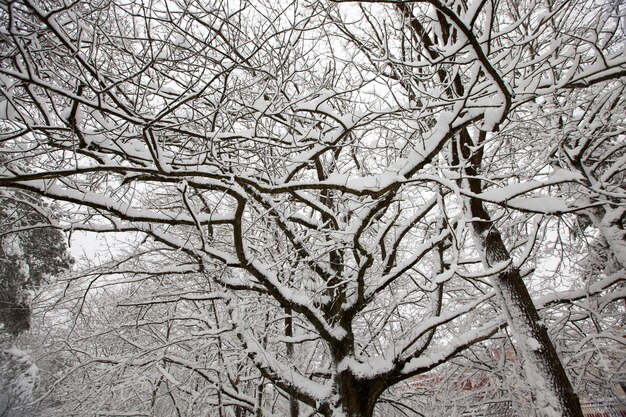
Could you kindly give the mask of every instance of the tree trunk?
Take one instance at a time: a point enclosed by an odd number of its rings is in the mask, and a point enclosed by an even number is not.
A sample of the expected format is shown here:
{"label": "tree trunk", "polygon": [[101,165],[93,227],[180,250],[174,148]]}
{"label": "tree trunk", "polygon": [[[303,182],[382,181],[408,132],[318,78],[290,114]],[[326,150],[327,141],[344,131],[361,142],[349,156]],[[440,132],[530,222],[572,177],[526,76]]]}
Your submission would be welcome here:
{"label": "tree trunk", "polygon": [[[293,320],[292,313],[291,309],[285,309],[286,318],[285,319],[285,336],[291,338],[294,336],[293,327]],[[289,402],[289,417],[299,417],[299,402],[295,397],[290,397]],[[286,344],[286,355],[289,360],[293,360],[294,352],[294,344],[289,340]]]}
{"label": "tree trunk", "polygon": [[336,376],[339,390],[338,394],[339,400],[339,407],[343,413],[343,417],[373,417],[374,408],[379,394],[376,391],[372,383],[359,381],[355,376],[345,371],[340,373]]}
{"label": "tree trunk", "polygon": [[[523,359],[527,382],[536,400],[539,414],[548,417],[583,417],[578,397],[573,389],[545,326],[542,322],[526,286],[521,277],[518,269],[513,266],[511,257],[487,210],[480,199],[469,197],[466,203],[472,222],[474,242],[481,253],[483,263],[489,268],[503,262],[509,262],[509,266],[502,272],[490,280],[497,294],[499,305],[503,311]],[[453,164],[461,166],[461,158],[468,163],[462,168],[471,192],[477,195],[482,193],[480,169],[482,162],[482,145],[486,138],[486,132],[480,132],[475,144],[467,129],[463,129],[458,136],[458,142],[452,144]]]}
{"label": "tree trunk", "polygon": [[[499,303],[506,315],[507,322],[517,342],[519,351],[524,359],[526,378],[536,399],[540,415],[552,417],[583,417],[578,397],[573,390],[566,373],[531,298],[517,268],[510,265],[505,271],[490,280],[498,295]],[[476,244],[483,250],[483,261],[488,268],[504,261],[512,261],[500,234],[494,227],[486,210],[478,200],[473,200],[470,204],[472,217],[481,219],[473,222],[474,237]]]}

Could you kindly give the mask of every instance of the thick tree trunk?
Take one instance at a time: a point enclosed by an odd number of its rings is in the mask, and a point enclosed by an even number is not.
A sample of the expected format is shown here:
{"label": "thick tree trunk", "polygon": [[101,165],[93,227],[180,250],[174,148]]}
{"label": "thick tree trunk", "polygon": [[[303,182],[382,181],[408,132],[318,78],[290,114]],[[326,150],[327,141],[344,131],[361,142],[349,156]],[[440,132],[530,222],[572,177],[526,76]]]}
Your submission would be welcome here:
{"label": "thick tree trunk", "polygon": [[[342,366],[342,362],[348,358],[354,358],[354,341],[349,338],[344,343],[335,345],[331,352],[335,366],[336,373],[332,376],[335,388],[333,399],[329,404],[329,409],[324,410],[324,415],[328,417],[333,417],[337,416],[346,417],[372,417],[377,399],[384,389],[383,382],[379,379],[374,380],[365,378],[359,378],[346,367]],[[345,323],[344,327],[350,330],[349,334],[351,334],[350,323]]]}
{"label": "thick tree trunk", "polygon": [[[578,397],[573,389],[545,326],[542,322],[526,286],[521,277],[518,269],[513,266],[511,257],[487,210],[480,199],[469,197],[466,203],[467,210],[473,220],[472,224],[474,241],[482,256],[483,263],[489,268],[503,262],[509,262],[509,266],[501,273],[490,280],[498,296],[499,305],[505,314],[507,322],[523,359],[527,382],[536,399],[537,409],[540,415],[548,417],[583,417]],[[465,161],[463,171],[470,189],[476,196],[482,192],[480,169],[482,162],[482,145],[486,138],[486,132],[480,132],[475,144],[466,128],[459,133],[458,142],[453,142],[452,149],[453,164],[461,166],[461,157]]]}
{"label": "thick tree trunk", "polygon": [[344,371],[336,376],[339,390],[338,394],[340,407],[341,411],[345,417],[373,417],[374,407],[379,394],[375,392],[373,385],[369,382],[361,382],[350,373]]}
{"label": "thick tree trunk", "polygon": [[[499,303],[506,315],[507,322],[518,344],[518,349],[524,359],[526,378],[536,399],[540,415],[552,417],[583,417],[578,397],[574,392],[560,360],[534,305],[531,297],[519,273],[518,269],[510,265],[506,270],[492,279],[492,283],[499,297]],[[472,217],[480,219],[473,223],[475,243],[483,250],[483,262],[489,267],[504,261],[512,261],[500,234],[495,228],[481,202],[475,200],[470,203]]]}

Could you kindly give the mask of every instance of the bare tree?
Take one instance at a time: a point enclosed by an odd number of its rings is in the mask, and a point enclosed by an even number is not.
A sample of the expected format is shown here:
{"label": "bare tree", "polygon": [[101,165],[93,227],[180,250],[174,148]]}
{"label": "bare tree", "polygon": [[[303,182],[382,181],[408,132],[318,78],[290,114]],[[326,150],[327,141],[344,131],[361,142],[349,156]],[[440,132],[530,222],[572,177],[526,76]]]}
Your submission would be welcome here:
{"label": "bare tree", "polygon": [[[546,8],[523,7],[515,2],[353,4],[280,2],[76,2],[72,4],[26,0],[3,5],[1,88],[3,161],[0,185],[27,190],[57,201],[65,209],[60,228],[141,236],[133,252],[68,284],[81,297],[76,308],[83,311],[90,294],[115,284],[133,289],[121,307],[126,312],[112,338],[134,346],[133,356],[116,357],[114,352],[81,351],[80,371],[90,378],[97,369],[153,369],[159,376],[146,381],[153,395],[127,396],[140,413],[157,406],[157,398],[169,398],[159,413],[178,416],[199,397],[222,413],[269,415],[286,413],[268,400],[286,396],[292,414],[371,416],[380,397],[387,389],[431,370],[508,325],[526,361],[526,372],[541,414],[581,416],[580,406],[519,272],[535,262],[539,244],[533,218],[589,208],[544,195],[552,186],[580,180],[572,171],[550,172],[548,159],[535,156],[552,145],[549,138],[521,136],[510,149],[503,145],[541,97],[603,84],[620,78],[626,70],[619,29],[589,42],[574,34],[590,26],[589,13],[619,15],[619,8],[556,1]],[[521,159],[530,161],[522,172],[515,169]],[[190,278],[193,290],[176,286]],[[238,353],[226,354],[236,344]]]}

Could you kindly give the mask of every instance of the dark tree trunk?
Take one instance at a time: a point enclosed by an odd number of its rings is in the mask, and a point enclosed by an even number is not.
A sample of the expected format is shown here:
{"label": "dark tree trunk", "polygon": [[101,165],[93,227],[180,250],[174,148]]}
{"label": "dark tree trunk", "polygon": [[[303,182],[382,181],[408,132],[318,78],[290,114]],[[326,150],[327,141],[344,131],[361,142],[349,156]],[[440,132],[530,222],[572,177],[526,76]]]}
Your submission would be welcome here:
{"label": "dark tree trunk", "polygon": [[[509,262],[509,266],[502,272],[490,280],[498,296],[498,303],[506,317],[507,323],[512,332],[520,353],[524,360],[526,379],[537,402],[537,411],[542,415],[550,417],[583,417],[578,397],[573,389],[554,346],[540,317],[518,269],[513,266],[511,257],[494,222],[480,199],[468,197],[466,207],[472,220],[474,241],[478,249],[482,254],[483,263],[489,268],[503,262]],[[482,193],[482,185],[481,181],[482,149],[487,133],[482,131],[476,139],[476,144],[466,128],[459,133],[457,140],[452,142],[452,151],[453,165],[463,166],[463,176],[472,193],[478,195]]]}
{"label": "dark tree trunk", "polygon": [[[345,417],[372,417],[375,405],[380,395],[386,386],[384,379],[378,378],[374,379],[360,378],[355,375],[348,369],[341,364],[347,358],[354,357],[354,339],[348,338],[341,344],[333,345],[331,353],[338,372],[332,376],[336,391],[333,399],[328,404],[328,408],[322,410],[325,417],[332,417],[338,415]],[[344,327],[350,330],[349,334],[352,334],[350,323],[344,323]]]}
{"label": "dark tree trunk", "polygon": [[[293,337],[294,334],[293,329],[293,320],[292,313],[291,309],[285,309],[286,316],[285,321],[285,336],[289,337]],[[289,417],[299,417],[299,402],[295,397],[290,397],[289,402]],[[287,357],[292,361],[294,353],[294,348],[293,343],[288,341],[286,344],[286,353]]]}
{"label": "dark tree trunk", "polygon": [[[524,359],[524,367],[528,382],[536,398],[539,414],[554,417],[583,417],[578,397],[574,391],[552,343],[517,268],[511,266],[491,280],[499,298],[499,305],[505,313],[508,325],[518,343],[518,348]],[[481,202],[475,199],[469,204],[472,217],[480,219],[473,223],[475,243],[482,249],[486,265],[490,267],[502,262],[512,261],[500,234],[495,228]]]}
{"label": "dark tree trunk", "polygon": [[338,395],[340,398],[341,407],[345,417],[372,417],[377,399],[380,393],[376,390],[374,385],[370,382],[359,381],[356,377],[348,372],[341,372],[337,377],[339,390]]}

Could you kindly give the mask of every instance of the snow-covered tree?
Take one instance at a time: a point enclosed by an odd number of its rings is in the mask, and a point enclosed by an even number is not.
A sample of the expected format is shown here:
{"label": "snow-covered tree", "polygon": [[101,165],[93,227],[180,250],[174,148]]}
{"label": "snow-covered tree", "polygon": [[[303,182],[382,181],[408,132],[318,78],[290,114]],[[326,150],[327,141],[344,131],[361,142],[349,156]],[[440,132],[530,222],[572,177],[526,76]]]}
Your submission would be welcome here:
{"label": "snow-covered tree", "polygon": [[[372,416],[381,397],[391,405],[393,388],[412,381],[507,327],[525,363],[526,380],[540,416],[581,416],[580,406],[526,285],[544,252],[545,217],[606,206],[597,223],[623,203],[620,196],[581,178],[580,168],[554,162],[555,136],[545,129],[532,129],[534,120],[549,110],[542,105],[564,106],[572,98],[620,82],[626,71],[621,6],[571,1],[526,4],[516,1],[324,2],[204,1],[122,2],[20,0],[1,5],[0,82],[1,153],[0,185],[33,192],[54,200],[62,211],[58,227],[126,236],[133,248],[65,283],[65,302],[75,302],[75,318],[69,332],[85,331],[67,348],[79,363],[67,375],[80,373],[103,397],[91,391],[73,409],[86,414],[183,415],[196,407],[227,415],[277,415]],[[92,324],[86,311],[110,290],[116,298],[113,311]],[[570,183],[597,190],[590,204],[562,191]],[[619,225],[611,223],[607,233],[620,246]],[[624,162],[617,162],[609,176],[616,180]],[[613,143],[623,143],[623,134],[611,130]],[[600,105],[603,114],[617,107]]]}
{"label": "snow-covered tree", "polygon": [[26,415],[19,407],[32,400],[33,396],[33,392],[37,384],[39,377],[39,370],[32,358],[26,351],[13,347],[2,351],[0,359],[0,415],[4,417],[17,417]]}
{"label": "snow-covered tree", "polygon": [[48,278],[69,269],[73,261],[67,251],[65,235],[50,225],[55,221],[46,215],[40,199],[24,192],[13,192],[1,190],[0,198],[0,322],[3,326],[2,330],[14,335],[29,328],[30,312],[30,299],[34,290],[45,283]]}

